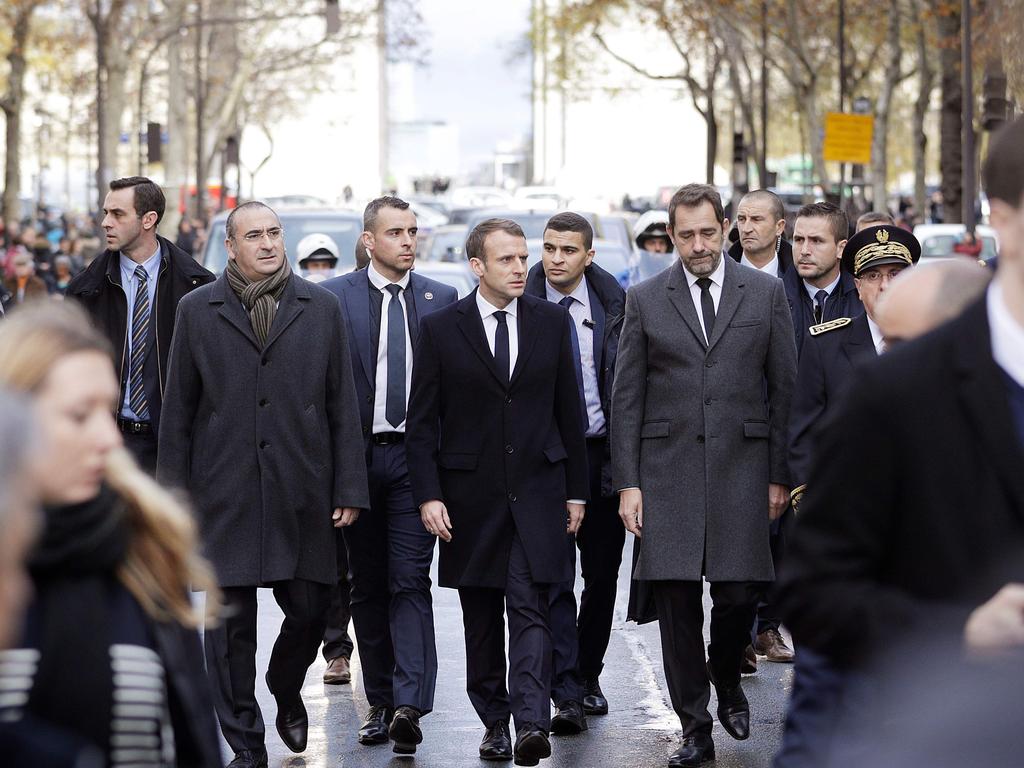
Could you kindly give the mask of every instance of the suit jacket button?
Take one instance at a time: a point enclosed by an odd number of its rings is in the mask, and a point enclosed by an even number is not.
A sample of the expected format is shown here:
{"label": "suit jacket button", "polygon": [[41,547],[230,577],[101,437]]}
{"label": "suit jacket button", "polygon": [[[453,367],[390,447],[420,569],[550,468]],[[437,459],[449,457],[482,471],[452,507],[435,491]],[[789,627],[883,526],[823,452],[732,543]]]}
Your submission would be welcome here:
{"label": "suit jacket button", "polygon": [[698,443],[704,443],[705,439],[704,435],[698,435],[696,439]]}
{"label": "suit jacket button", "polygon": [[264,398],[259,401],[259,406],[261,407],[265,407],[269,405],[269,401],[265,398]]}
{"label": "suit jacket button", "polygon": [[510,492],[508,496],[509,501],[514,502],[517,500],[516,495]]}
{"label": "suit jacket button", "polygon": [[705,402],[706,405],[710,405],[712,403],[712,399],[711,397],[707,397],[704,402]]}
{"label": "suit jacket button", "polygon": [[506,404],[507,405],[512,403],[512,399],[511,397],[507,397],[505,402]]}
{"label": "suit jacket button", "polygon": [[270,445],[269,442],[268,442],[264,440],[259,443],[259,447],[262,449],[266,449]]}
{"label": "suit jacket button", "polygon": [[362,429],[363,434],[365,435],[369,434],[369,428],[365,426]]}
{"label": "suit jacket button", "polygon": [[371,395],[367,395],[366,400],[366,401],[368,404],[372,404],[373,402],[373,396]]}
{"label": "suit jacket button", "polygon": [[512,445],[506,445],[505,447],[505,451],[507,454],[511,454],[515,451]]}
{"label": "suit jacket button", "polygon": [[269,360],[267,358],[263,358],[262,360],[261,358],[261,366],[265,366],[268,365]]}

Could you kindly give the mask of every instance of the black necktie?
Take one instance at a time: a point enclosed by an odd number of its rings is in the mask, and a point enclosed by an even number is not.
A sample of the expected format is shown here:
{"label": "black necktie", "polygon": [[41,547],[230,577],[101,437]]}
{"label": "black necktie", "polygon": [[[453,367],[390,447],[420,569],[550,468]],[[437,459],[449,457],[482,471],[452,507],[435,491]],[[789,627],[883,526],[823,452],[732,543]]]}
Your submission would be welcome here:
{"label": "black necktie", "polygon": [[[581,354],[578,332],[575,321],[570,314],[571,341],[574,357],[574,363],[583,417],[583,424],[586,430],[589,426],[589,416],[587,407],[584,387]],[[565,296],[558,303],[568,311],[576,300],[570,296]]]}
{"label": "black necktie", "polygon": [[825,302],[828,298],[828,293],[824,290],[818,290],[815,295],[814,314],[815,324],[819,324],[823,322]]}
{"label": "black necktie", "polygon": [[497,322],[494,353],[497,370],[503,382],[507,384],[510,378],[510,354],[509,333],[507,323],[507,313],[503,311],[497,311],[493,314]]}
{"label": "black necktie", "polygon": [[389,284],[386,289],[392,294],[388,307],[387,354],[387,386],[385,414],[388,423],[397,428],[405,419],[406,411],[406,341],[405,318],[399,297],[402,287],[396,284]]}
{"label": "black necktie", "polygon": [[709,345],[715,321],[715,311],[714,302],[710,293],[711,279],[706,278],[699,278],[696,282],[700,289],[700,299],[706,337]]}

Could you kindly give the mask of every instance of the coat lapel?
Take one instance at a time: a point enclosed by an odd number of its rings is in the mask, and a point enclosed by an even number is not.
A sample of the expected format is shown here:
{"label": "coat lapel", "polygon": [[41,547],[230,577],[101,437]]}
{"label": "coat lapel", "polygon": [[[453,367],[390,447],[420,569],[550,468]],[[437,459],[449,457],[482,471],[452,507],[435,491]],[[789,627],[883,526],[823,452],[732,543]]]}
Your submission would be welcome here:
{"label": "coat lapel", "polygon": [[722,337],[742,300],[745,282],[743,278],[742,268],[734,262],[727,260],[725,264],[725,273],[719,306],[715,316],[714,326],[708,347],[713,348]]}
{"label": "coat lapel", "polygon": [[470,346],[477,355],[494,378],[505,388],[506,384],[498,373],[493,355],[490,350],[484,330],[482,320],[476,304],[476,288],[470,295],[458,302],[458,315],[457,324]]}
{"label": "coat lapel", "polygon": [[703,347],[707,347],[702,328],[698,319],[681,262],[677,259],[671,267],[667,282],[667,287],[670,301],[682,317],[695,337]]}
{"label": "coat lapel", "polygon": [[1008,395],[1001,371],[992,358],[990,330],[987,318],[987,305],[984,298],[967,310],[959,327],[960,332],[955,342],[956,368],[959,385],[958,397],[968,416],[967,422],[975,429],[980,447],[1013,500],[1013,507],[1024,517],[1024,462],[1008,401]]}
{"label": "coat lapel", "polygon": [[264,349],[269,349],[281,335],[304,310],[304,304],[309,298],[309,285],[303,278],[293,274],[285,288],[279,301],[279,306],[268,334]]}
{"label": "coat lapel", "polygon": [[591,281],[587,279],[587,284],[591,314],[594,322],[593,335],[593,352],[595,369],[599,379],[603,364],[604,340],[606,325],[606,314],[603,306],[594,289]]}
{"label": "coat lapel", "polygon": [[211,292],[210,303],[220,305],[218,313],[246,337],[259,351],[261,347],[252,329],[251,321],[238,296],[230,287],[225,272],[216,282],[215,289]]}
{"label": "coat lapel", "polygon": [[517,333],[518,341],[518,352],[516,364],[512,372],[509,385],[513,386],[526,366],[535,346],[536,340],[535,323],[532,308],[525,297],[520,297],[518,301]]}
{"label": "coat lapel", "polygon": [[374,372],[371,365],[370,348],[369,315],[369,289],[368,278],[366,270],[361,270],[349,276],[342,289],[345,294],[345,306],[348,312],[347,318],[350,324],[352,337],[357,341],[358,357],[366,379],[372,390],[374,383]]}
{"label": "coat lapel", "polygon": [[842,346],[844,353],[851,364],[856,367],[862,359],[877,356],[877,352],[871,334],[866,314],[861,314],[853,320],[851,331],[843,342]]}

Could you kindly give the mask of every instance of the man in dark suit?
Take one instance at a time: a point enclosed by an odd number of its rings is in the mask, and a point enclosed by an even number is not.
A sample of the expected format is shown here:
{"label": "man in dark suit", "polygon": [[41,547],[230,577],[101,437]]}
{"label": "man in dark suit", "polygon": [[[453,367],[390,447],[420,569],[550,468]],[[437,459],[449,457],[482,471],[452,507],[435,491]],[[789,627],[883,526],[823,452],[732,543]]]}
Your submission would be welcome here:
{"label": "man in dark suit", "polygon": [[365,447],[371,503],[370,511],[344,531],[351,574],[351,609],[359,650],[364,688],[370,708],[358,735],[361,744],[381,744],[393,739],[395,752],[411,755],[422,740],[419,718],[432,710],[437,668],[429,571],[436,539],[424,530],[409,482],[405,443],[407,402],[420,323],[426,315],[457,300],[457,290],[419,275],[413,270],[418,221],[406,201],[385,195],[370,202],[364,212],[362,241],[371,259],[367,268],[322,283],[339,298],[345,313]]}
{"label": "man in dark suit", "polygon": [[[1024,540],[1024,364],[1024,120],[1019,119],[994,138],[983,176],[1001,246],[999,269],[985,296],[953,321],[861,368],[818,441],[812,475],[802,503],[789,563],[781,576],[780,606],[796,637],[842,668],[859,670],[882,649],[898,646],[904,638],[943,635],[971,643],[980,604],[1004,599],[1003,585],[1024,578],[1019,556]],[[1024,636],[1024,613],[1018,603],[995,621],[1009,644]],[[862,628],[855,636],[848,633],[851,626]]]}
{"label": "man in dark suit", "polygon": [[625,296],[615,277],[594,263],[593,228],[583,216],[565,211],[550,218],[544,232],[542,263],[532,267],[527,279],[526,293],[567,307],[575,330],[574,350],[587,443],[590,484],[587,524],[570,544],[570,556],[575,564],[575,548],[579,547],[584,587],[577,621],[574,579],[552,588],[550,609],[554,651],[552,697],[557,709],[551,724],[552,733],[575,734],[587,728],[585,714],[600,715],[608,713],[608,704],[598,682],[610,636],[625,531],[617,514],[617,496],[612,489],[608,432],[611,391]]}
{"label": "man in dark suit", "polygon": [[[669,205],[670,230],[680,261],[661,274],[628,290],[612,404],[613,471],[620,498],[620,516],[641,547],[633,578],[653,582],[670,696],[683,727],[683,744],[669,759],[670,766],[697,765],[714,759],[708,673],[718,692],[718,720],[735,739],[749,736],[749,707],[740,682],[740,667],[764,584],[774,578],[769,541],[769,524],[781,514],[789,502],[789,474],[786,457],[786,427],[796,370],[792,322],[782,283],[777,278],[741,266],[721,253],[728,226],[718,192],[708,185],[692,184],[677,190]],[[710,581],[713,605],[708,666],[704,656],[702,579]]]}
{"label": "man in dark suit", "polygon": [[181,301],[172,346],[159,450],[158,480],[190,492],[204,553],[212,563],[228,610],[204,634],[207,669],[224,738],[235,753],[231,768],[266,768],[264,722],[255,694],[257,635],[257,587],[271,588],[285,618],[269,659],[266,680],[278,707],[276,726],[284,744],[295,753],[305,750],[309,722],[300,691],[321,642],[337,564],[333,527],[350,525],[369,504],[364,456],[345,322],[335,296],[291,272],[284,247],[283,229],[273,209],[252,201],[233,210],[226,223],[227,270],[216,282],[194,291]]}
{"label": "man in dark suit", "polygon": [[[482,759],[503,760],[514,756],[507,724],[511,713],[517,730],[514,754],[517,765],[534,765],[549,754],[551,639],[549,620],[549,587],[572,578],[569,535],[578,532],[589,493],[586,450],[569,315],[564,308],[524,294],[528,253],[523,229],[510,220],[489,219],[476,226],[466,241],[467,255],[481,285],[470,296],[423,319],[416,353],[406,440],[413,493],[426,529],[441,538],[439,584],[459,589],[466,637],[468,694],[487,731],[479,749]],[[503,609],[508,615],[509,647],[508,685],[506,689]]]}
{"label": "man in dark suit", "polygon": [[88,267],[70,282],[65,295],[83,304],[98,328],[110,339],[121,386],[121,397],[116,415],[126,446],[145,470],[155,474],[162,401],[168,373],[168,359],[178,303],[189,292],[216,279],[176,245],[156,234],[165,209],[165,198],[159,186],[144,176],[113,180],[104,202],[102,225],[107,247]]}

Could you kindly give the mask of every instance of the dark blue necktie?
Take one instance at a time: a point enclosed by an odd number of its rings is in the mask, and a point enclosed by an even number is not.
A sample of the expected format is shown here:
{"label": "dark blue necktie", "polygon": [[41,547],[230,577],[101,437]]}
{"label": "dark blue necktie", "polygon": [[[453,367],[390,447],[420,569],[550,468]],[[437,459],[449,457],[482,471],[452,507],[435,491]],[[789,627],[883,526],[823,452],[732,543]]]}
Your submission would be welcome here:
{"label": "dark blue necktie", "polygon": [[388,306],[387,357],[387,386],[385,414],[388,423],[397,428],[406,418],[406,339],[405,318],[399,297],[402,287],[396,284],[389,284],[386,289],[392,294]]}
{"label": "dark blue necktie", "polygon": [[821,324],[824,318],[824,310],[825,304],[828,298],[828,293],[823,289],[817,291],[815,295],[814,314],[815,324]]}
{"label": "dark blue necktie", "polygon": [[[584,430],[589,429],[589,418],[584,388],[580,346],[578,334],[575,321],[570,312],[570,318],[571,340],[574,358],[574,365],[576,373],[578,389],[581,404]],[[558,302],[569,311],[575,300],[572,296],[566,296]]]}
{"label": "dark blue necktie", "polygon": [[143,379],[143,371],[146,354],[150,313],[148,290],[148,274],[142,265],[136,267],[135,273],[138,283],[133,309],[130,360],[129,406],[140,421],[148,421],[150,417]]}
{"label": "dark blue necktie", "polygon": [[497,311],[493,314],[497,322],[495,337],[495,343],[494,354],[497,371],[503,382],[507,384],[510,379],[510,350],[509,333],[507,323],[507,313],[503,311]]}

